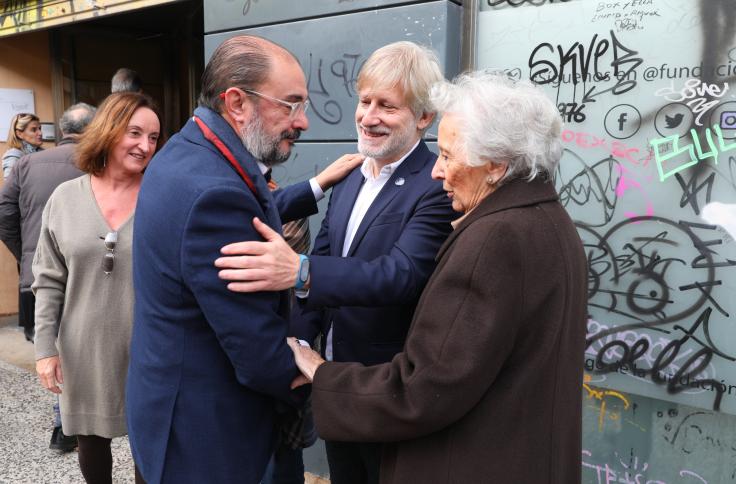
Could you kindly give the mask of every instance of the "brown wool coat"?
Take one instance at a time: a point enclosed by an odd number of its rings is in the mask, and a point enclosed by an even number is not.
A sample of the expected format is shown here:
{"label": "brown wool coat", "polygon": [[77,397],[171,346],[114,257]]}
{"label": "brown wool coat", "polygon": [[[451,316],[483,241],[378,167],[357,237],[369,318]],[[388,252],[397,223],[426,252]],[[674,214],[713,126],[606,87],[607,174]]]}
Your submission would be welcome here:
{"label": "brown wool coat", "polygon": [[581,450],[581,385],[586,313],[586,261],[581,243],[571,220],[557,200],[553,185],[536,180],[529,183],[518,179],[498,189],[462,220],[438,254],[439,263],[420,300],[403,350],[389,363],[368,367],[353,363],[325,363],[316,372],[313,387],[313,407],[318,432],[325,440],[385,442],[381,471],[381,484],[444,483],[574,484],[580,482]]}

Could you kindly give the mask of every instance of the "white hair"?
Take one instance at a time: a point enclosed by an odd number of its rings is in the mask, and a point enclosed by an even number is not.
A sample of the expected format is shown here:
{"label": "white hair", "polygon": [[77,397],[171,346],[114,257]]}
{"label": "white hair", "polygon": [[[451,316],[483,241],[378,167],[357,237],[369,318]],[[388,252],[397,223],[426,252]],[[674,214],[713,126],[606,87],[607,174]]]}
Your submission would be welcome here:
{"label": "white hair", "polygon": [[455,115],[461,124],[468,166],[482,166],[490,162],[506,163],[509,167],[499,184],[518,177],[526,177],[529,181],[540,175],[550,179],[556,168],[562,153],[561,138],[562,119],[554,103],[537,87],[527,81],[514,81],[501,74],[478,71],[460,75],[451,82],[440,82],[432,87],[430,98],[436,110],[443,115]]}

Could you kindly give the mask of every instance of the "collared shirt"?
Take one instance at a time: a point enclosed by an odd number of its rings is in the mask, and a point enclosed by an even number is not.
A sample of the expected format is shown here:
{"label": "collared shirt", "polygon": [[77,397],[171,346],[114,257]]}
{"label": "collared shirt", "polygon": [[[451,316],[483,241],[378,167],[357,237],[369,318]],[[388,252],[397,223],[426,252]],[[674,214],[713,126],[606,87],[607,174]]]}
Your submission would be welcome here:
{"label": "collared shirt", "polygon": [[265,175],[270,169],[270,167],[269,167],[260,161],[258,160],[256,160],[257,165],[261,173]]}
{"label": "collared shirt", "polygon": [[[395,162],[386,165],[381,168],[377,176],[374,176],[373,171],[376,162],[371,158],[366,158],[361,166],[361,172],[365,179],[354,205],[346,228],[346,235],[341,254],[346,257],[355,235],[365,215],[381,190],[395,171],[408,156],[415,150],[419,143],[419,139],[411,148],[411,149]],[[331,326],[326,339],[325,356],[328,361],[332,361],[332,328]]]}

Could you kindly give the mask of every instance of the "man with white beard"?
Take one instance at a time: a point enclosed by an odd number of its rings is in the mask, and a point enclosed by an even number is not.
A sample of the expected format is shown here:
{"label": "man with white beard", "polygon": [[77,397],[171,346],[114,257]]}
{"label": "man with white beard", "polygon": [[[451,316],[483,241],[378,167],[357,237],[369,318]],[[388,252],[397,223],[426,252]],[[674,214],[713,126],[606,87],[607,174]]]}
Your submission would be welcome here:
{"label": "man with white beard", "polygon": [[[253,224],[267,242],[240,242],[223,247],[223,256],[215,264],[222,269],[219,277],[231,281],[230,290],[247,293],[296,287],[302,311],[292,316],[292,333],[313,344],[319,338],[325,359],[371,365],[387,362],[402,349],[417,300],[435,266],[435,256],[451,229],[450,223],[456,216],[440,181],[431,180],[431,171],[437,157],[425,145],[421,137],[434,120],[434,111],[428,100],[429,89],[443,78],[436,57],[430,50],[410,42],[396,42],[374,52],[362,67],[357,80],[358,102],[355,116],[359,150],[366,158],[362,165],[334,187],[327,213],[310,255],[294,253],[277,233],[261,222]],[[332,484],[378,484],[381,447],[378,443],[326,442]]]}
{"label": "man with white beard", "polygon": [[[262,240],[251,224],[255,216],[278,234],[283,223],[317,212],[316,197],[350,171],[363,157],[345,156],[311,181],[295,185],[272,196],[265,176],[270,166],[287,160],[295,140],[307,126],[308,95],[303,71],[292,54],[276,44],[254,36],[234,36],[216,48],[203,74],[200,104],[193,116],[151,161],[144,176],[136,208],[133,248],[133,281],[135,288],[135,307],[126,395],[128,427],[133,457],[145,483],[259,483],[273,449],[279,403],[300,405],[305,397],[290,390],[290,383],[299,374],[287,343],[289,292],[267,291],[238,295],[228,290],[213,263],[223,245],[240,240]],[[101,242],[101,257],[108,254]]]}

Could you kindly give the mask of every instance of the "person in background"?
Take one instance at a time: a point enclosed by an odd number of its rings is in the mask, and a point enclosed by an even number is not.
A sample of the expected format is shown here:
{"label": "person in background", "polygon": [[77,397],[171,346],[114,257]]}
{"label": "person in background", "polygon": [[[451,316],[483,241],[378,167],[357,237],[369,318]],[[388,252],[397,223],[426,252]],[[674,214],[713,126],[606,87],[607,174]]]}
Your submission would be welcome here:
{"label": "person in background", "polygon": [[581,482],[581,386],[586,327],[587,261],[574,224],[558,200],[552,179],[562,152],[560,137],[562,121],[554,103],[528,81],[519,82],[483,72],[461,76],[452,83],[442,83],[433,89],[432,102],[442,115],[438,141],[440,153],[432,176],[441,181],[454,209],[463,213],[439,253],[437,267],[421,295],[404,348],[390,362],[373,366],[340,362],[325,362],[320,355],[291,338],[289,342],[304,377],[293,384],[312,381],[313,410],[318,433],[325,439],[350,442],[384,442],[380,478],[381,484],[444,483],[531,483],[568,484]]}
{"label": "person in background", "polygon": [[111,82],[111,93],[120,92],[135,92],[142,93],[142,82],[137,72],[127,68],[119,68],[112,77]]}
{"label": "person in background", "polygon": [[[25,113],[18,113],[11,120],[7,141],[8,150],[4,154],[2,160],[3,176],[6,184],[13,167],[22,156],[41,151],[42,139],[40,120],[35,114]],[[27,301],[19,285],[18,300],[19,311],[18,318],[19,326],[23,326],[25,336],[28,341],[33,341],[33,328],[32,314],[24,310]],[[22,268],[18,264],[19,274]]]}
{"label": "person in background", "polygon": [[[9,178],[0,190],[0,238],[15,256],[20,266],[20,293],[19,320],[23,326],[26,337],[29,341],[33,340],[35,319],[34,312],[35,298],[31,289],[33,276],[31,267],[41,228],[42,213],[47,201],[57,186],[66,181],[80,176],[84,173],[75,166],[74,159],[76,142],[94,115],[95,108],[84,103],[80,103],[72,106],[65,111],[58,122],[62,137],[57,147],[23,156],[13,168]],[[76,437],[63,434],[58,399],[54,407],[55,420],[49,448],[63,452],[73,450],[76,446]]]}
{"label": "person in background", "polygon": [[162,142],[160,135],[160,114],[150,98],[140,93],[112,93],[103,103],[78,143],[77,164],[86,175],[61,184],[52,194],[43,212],[41,230],[33,265],[34,281],[32,287],[36,297],[36,367],[42,386],[61,396],[63,433],[78,436],[80,470],[88,483],[110,483],[112,479],[111,438],[126,435],[125,388],[133,314],[132,258],[133,218],[144,169]]}
{"label": "person in background", "polygon": [[[62,139],[57,147],[50,150],[40,150],[24,156],[14,166],[0,192],[0,238],[15,256],[20,266],[20,290],[19,321],[29,342],[33,340],[34,320],[33,308],[35,301],[30,287],[33,279],[31,265],[40,229],[41,213],[46,202],[53,191],[60,183],[81,175],[82,173],[74,164],[73,156],[76,139],[89,122],[94,114],[94,108],[82,103],[73,106],[65,111],[60,120]],[[23,161],[22,170],[17,166]]]}
{"label": "person in background", "polygon": [[39,118],[35,114],[25,113],[17,113],[11,120],[10,127],[6,143],[8,147],[2,158],[3,177],[7,179],[14,164],[23,156],[41,150],[42,140],[42,132]]}
{"label": "person in background", "polygon": [[[298,284],[296,293],[301,311],[295,311],[291,319],[292,333],[312,343],[318,340],[327,360],[373,365],[388,362],[401,351],[418,298],[435,266],[435,255],[451,230],[450,222],[457,216],[439,181],[432,179],[431,173],[436,157],[421,138],[433,121],[435,113],[428,99],[430,86],[443,79],[438,60],[432,51],[415,43],[403,41],[390,44],[375,51],[362,66],[357,82],[358,100],[355,115],[359,151],[366,157],[362,165],[334,188],[326,215],[310,256],[292,250],[279,235],[258,223],[254,224],[266,241],[236,243],[224,248],[222,257],[215,262],[222,270],[219,277],[233,281],[227,286],[236,291],[291,288]],[[330,439],[325,441],[331,482],[335,484],[376,484],[379,476],[381,445],[375,442],[346,442],[341,439]]]}

